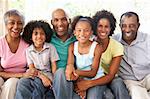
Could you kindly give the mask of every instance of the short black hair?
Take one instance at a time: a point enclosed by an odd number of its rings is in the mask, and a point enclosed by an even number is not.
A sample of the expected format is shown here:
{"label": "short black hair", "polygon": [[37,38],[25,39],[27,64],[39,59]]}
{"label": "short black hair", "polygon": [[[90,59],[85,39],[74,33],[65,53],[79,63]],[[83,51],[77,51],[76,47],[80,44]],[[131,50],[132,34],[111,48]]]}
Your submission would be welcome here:
{"label": "short black hair", "polygon": [[135,15],[137,19],[138,24],[139,22],[139,17],[137,13],[131,11],[127,12],[126,12],[121,15],[120,20],[120,24],[123,16],[131,17],[131,16]]}
{"label": "short black hair", "polygon": [[28,22],[25,27],[23,32],[22,37],[28,44],[32,44],[33,43],[32,38],[32,34],[34,29],[37,28],[42,28],[44,30],[46,37],[46,41],[44,42],[50,42],[52,34],[53,34],[53,31],[50,26],[46,21],[41,20],[37,21],[38,20],[33,20],[29,22]]}
{"label": "short black hair", "polygon": [[97,11],[95,15],[93,17],[95,25],[95,29],[96,29],[94,33],[98,34],[96,33],[97,31],[97,26],[100,19],[105,18],[109,20],[110,24],[111,31],[110,32],[109,36],[111,36],[113,34],[116,27],[116,20],[113,14],[110,12],[106,10],[100,10],[102,11]]}

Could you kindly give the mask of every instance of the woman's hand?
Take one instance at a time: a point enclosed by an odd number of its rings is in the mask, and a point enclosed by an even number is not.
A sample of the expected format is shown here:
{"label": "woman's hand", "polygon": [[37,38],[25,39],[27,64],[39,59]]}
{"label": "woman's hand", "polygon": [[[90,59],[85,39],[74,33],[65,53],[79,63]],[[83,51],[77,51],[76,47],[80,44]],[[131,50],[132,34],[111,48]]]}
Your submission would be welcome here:
{"label": "woman's hand", "polygon": [[86,97],[86,90],[79,90],[77,84],[78,83],[74,83],[74,88],[75,92],[79,95],[81,99],[85,99]]}
{"label": "woman's hand", "polygon": [[75,91],[78,93],[83,92],[81,91],[86,91],[89,87],[90,89],[90,80],[85,80],[81,79],[83,80],[77,80],[75,87]]}
{"label": "woman's hand", "polygon": [[77,94],[79,95],[81,99],[85,99],[86,97],[86,91],[82,91]]}

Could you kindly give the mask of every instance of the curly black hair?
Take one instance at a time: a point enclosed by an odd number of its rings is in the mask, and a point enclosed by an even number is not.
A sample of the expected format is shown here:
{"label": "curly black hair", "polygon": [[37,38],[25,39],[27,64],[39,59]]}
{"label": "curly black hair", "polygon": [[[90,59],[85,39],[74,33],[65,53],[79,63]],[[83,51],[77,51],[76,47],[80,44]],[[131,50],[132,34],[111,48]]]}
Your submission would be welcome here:
{"label": "curly black hair", "polygon": [[36,21],[38,20],[33,20],[29,22],[28,22],[24,28],[23,35],[22,33],[22,37],[28,44],[32,44],[33,43],[32,38],[32,34],[34,29],[37,28],[42,28],[44,30],[46,37],[46,41],[44,42],[50,42],[52,34],[53,34],[53,31],[50,26],[49,23],[46,22],[42,20]]}
{"label": "curly black hair", "polygon": [[92,18],[91,17],[83,16],[76,16],[77,17],[74,17],[72,24],[71,22],[72,33],[75,29],[75,27],[79,20],[80,21],[86,21],[90,24],[93,31],[94,31],[94,22]]}
{"label": "curly black hair", "polygon": [[110,24],[110,26],[111,30],[109,36],[113,36],[111,35],[113,34],[116,27],[116,20],[113,14],[110,12],[106,10],[100,10],[102,11],[97,11],[95,15],[94,14],[93,18],[95,25],[94,24],[95,28],[95,32],[93,33],[96,33],[98,23],[100,19],[105,18],[109,20]]}

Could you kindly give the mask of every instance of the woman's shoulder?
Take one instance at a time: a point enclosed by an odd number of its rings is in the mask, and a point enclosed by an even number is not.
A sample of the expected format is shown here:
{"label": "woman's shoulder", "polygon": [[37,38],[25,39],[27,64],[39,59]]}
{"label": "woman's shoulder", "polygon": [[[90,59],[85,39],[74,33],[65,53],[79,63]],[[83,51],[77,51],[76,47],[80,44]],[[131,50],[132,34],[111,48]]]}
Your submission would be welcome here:
{"label": "woman's shoulder", "polygon": [[0,42],[4,42],[5,40],[5,36],[1,36],[0,38]]}
{"label": "woman's shoulder", "polygon": [[1,50],[2,52],[2,49],[7,49],[4,47],[7,47],[7,44],[5,43],[7,43],[5,39],[5,37],[1,36],[0,39],[0,54],[2,54]]}
{"label": "woman's shoulder", "polygon": [[123,55],[124,48],[122,44],[116,40],[112,38],[110,38],[110,47],[109,47],[115,58],[115,56]]}
{"label": "woman's shoulder", "polygon": [[22,45],[26,47],[30,46],[29,45],[28,43],[23,40],[23,39],[22,37],[20,41],[21,45]]}
{"label": "woman's shoulder", "polygon": [[111,45],[118,46],[122,47],[123,45],[119,42],[111,37],[110,36],[110,41]]}

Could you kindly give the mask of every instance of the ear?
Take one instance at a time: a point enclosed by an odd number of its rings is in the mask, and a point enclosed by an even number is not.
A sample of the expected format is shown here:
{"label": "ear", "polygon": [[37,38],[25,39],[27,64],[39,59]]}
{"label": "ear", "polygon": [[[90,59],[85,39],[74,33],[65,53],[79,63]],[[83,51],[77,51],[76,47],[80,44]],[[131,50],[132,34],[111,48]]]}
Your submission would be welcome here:
{"label": "ear", "polygon": [[140,27],[140,23],[138,23],[138,29]]}
{"label": "ear", "polygon": [[52,19],[51,21],[52,26],[53,24]]}
{"label": "ear", "polygon": [[71,19],[69,17],[68,22],[70,25],[71,23]]}
{"label": "ear", "polygon": [[73,30],[73,33],[76,37],[76,32],[77,31]]}
{"label": "ear", "polygon": [[119,24],[119,25],[121,29],[121,24]]}

